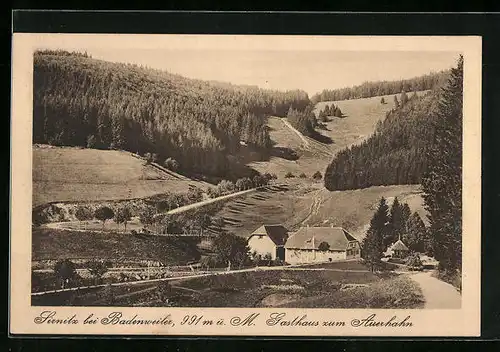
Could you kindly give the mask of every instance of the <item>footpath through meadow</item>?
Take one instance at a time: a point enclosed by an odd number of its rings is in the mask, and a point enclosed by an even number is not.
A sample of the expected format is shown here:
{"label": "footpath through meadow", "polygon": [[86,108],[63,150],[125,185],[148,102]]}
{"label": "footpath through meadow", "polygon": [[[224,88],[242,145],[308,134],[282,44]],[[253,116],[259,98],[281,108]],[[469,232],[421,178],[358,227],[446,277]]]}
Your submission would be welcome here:
{"label": "footpath through meadow", "polygon": [[431,276],[433,272],[422,272],[408,276],[420,286],[425,300],[425,304],[424,308],[429,309],[461,309],[461,295],[454,286]]}

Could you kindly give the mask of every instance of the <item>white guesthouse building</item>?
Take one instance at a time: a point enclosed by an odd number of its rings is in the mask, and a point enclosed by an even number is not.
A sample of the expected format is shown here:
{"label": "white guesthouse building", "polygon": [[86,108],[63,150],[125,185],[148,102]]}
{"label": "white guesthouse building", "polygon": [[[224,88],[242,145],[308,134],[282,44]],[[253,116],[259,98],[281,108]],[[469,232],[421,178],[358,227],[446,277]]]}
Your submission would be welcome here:
{"label": "white guesthouse building", "polygon": [[360,258],[361,254],[359,241],[357,240],[343,228],[339,227],[303,227],[289,237],[285,245],[285,261],[290,264],[304,263],[323,262]]}

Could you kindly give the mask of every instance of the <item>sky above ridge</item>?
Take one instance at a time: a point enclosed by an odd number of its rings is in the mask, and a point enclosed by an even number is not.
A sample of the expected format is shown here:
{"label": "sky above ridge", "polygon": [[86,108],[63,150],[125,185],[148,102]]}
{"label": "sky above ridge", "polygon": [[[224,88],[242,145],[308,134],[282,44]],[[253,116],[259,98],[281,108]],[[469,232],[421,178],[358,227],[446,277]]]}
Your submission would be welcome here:
{"label": "sky above ridge", "polygon": [[172,43],[157,41],[157,45],[144,45],[140,42],[127,41],[111,40],[108,46],[103,40],[93,41],[60,41],[53,44],[47,44],[40,48],[56,48],[70,50],[86,51],[95,58],[115,62],[134,63],[167,71],[191,78],[229,82],[236,84],[256,85],[262,88],[282,90],[302,89],[311,96],[325,89],[333,89],[357,85],[366,81],[395,80],[413,77],[454,67],[459,54],[457,51],[419,50],[414,46],[409,50],[381,50],[377,47],[370,51],[369,40],[357,50],[350,44],[344,51],[342,45],[331,45],[327,42],[311,45],[305,41],[280,46],[281,42],[275,41],[275,45],[262,39],[257,43],[233,38],[231,42],[224,45],[218,45],[225,40],[219,40],[213,45],[205,44],[201,38],[196,41],[178,40]]}

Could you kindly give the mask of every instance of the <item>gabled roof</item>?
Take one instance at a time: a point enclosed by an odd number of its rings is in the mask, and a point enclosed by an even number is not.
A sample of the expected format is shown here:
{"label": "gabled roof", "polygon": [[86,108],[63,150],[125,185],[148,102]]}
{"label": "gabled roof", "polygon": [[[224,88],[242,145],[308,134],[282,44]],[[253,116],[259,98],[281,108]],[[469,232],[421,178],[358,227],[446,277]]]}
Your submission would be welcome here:
{"label": "gabled roof", "polygon": [[285,248],[306,249],[312,249],[314,244],[314,248],[318,249],[320,242],[327,242],[330,246],[330,250],[345,250],[349,242],[358,240],[341,227],[304,227],[301,228],[287,240]]}
{"label": "gabled roof", "polygon": [[391,247],[391,250],[400,250],[407,251],[409,250],[407,246],[400,240],[396,241]]}
{"label": "gabled roof", "polygon": [[275,244],[275,245],[280,246],[284,245],[287,240],[288,236],[288,230],[284,226],[280,225],[263,225],[257,229],[252,233],[248,239],[255,235],[264,235],[269,237]]}

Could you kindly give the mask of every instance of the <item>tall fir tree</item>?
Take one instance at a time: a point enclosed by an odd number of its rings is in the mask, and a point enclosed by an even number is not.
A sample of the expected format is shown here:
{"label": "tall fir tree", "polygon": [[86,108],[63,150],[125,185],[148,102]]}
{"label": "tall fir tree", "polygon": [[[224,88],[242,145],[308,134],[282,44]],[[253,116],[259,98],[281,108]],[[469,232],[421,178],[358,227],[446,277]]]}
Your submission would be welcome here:
{"label": "tall fir tree", "polygon": [[408,220],[406,225],[407,229],[407,234],[403,237],[406,244],[412,251],[421,252],[421,253],[426,252],[427,238],[426,228],[424,223],[420,216],[417,212],[414,212]]}
{"label": "tall fir tree", "polygon": [[390,211],[388,229],[386,235],[384,239],[384,246],[386,247],[395,242],[398,238],[404,234],[405,230],[405,220],[403,214],[403,207],[400,203],[397,197],[395,197]]}
{"label": "tall fir tree", "polygon": [[401,104],[404,105],[408,102],[408,97],[405,91],[404,90],[401,94]]}
{"label": "tall fir tree", "polygon": [[452,69],[447,85],[443,89],[436,118],[434,120],[434,142],[427,150],[428,169],[422,180],[425,204],[429,213],[430,227],[429,231],[433,239],[433,249],[435,258],[439,261],[441,270],[453,274],[457,269],[461,271],[462,243],[462,124],[463,114],[462,110],[463,90],[463,57],[459,56],[457,67]]}
{"label": "tall fir tree", "polygon": [[384,249],[384,239],[386,236],[389,218],[388,213],[389,209],[386,200],[383,196],[379,202],[377,209],[370,222],[370,226],[362,243],[362,256],[370,265],[373,272],[375,265],[377,265],[382,257]]}
{"label": "tall fir tree", "polygon": [[399,101],[396,94],[394,97],[394,102],[395,108],[399,108],[400,104],[399,105]]}

